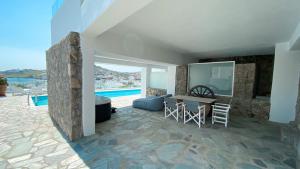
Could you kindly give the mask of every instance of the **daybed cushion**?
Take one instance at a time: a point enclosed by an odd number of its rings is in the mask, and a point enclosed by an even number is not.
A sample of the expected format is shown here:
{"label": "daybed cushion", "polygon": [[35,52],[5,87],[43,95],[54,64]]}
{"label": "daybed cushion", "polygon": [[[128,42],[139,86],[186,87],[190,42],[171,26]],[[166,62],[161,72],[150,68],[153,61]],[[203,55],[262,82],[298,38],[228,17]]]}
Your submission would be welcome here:
{"label": "daybed cushion", "polygon": [[133,101],[133,106],[134,108],[138,108],[147,110],[152,111],[159,111],[163,109],[164,105],[163,106],[164,98],[173,96],[169,94],[168,95],[160,96],[150,96],[145,98],[137,99]]}

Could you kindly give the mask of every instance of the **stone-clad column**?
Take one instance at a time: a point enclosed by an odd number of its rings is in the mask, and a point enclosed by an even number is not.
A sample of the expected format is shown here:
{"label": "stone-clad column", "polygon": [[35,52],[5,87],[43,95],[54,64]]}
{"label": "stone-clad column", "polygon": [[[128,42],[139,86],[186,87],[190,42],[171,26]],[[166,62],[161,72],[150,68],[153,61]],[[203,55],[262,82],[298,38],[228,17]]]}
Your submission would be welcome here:
{"label": "stone-clad column", "polygon": [[300,77],[299,77],[298,92],[298,97],[296,107],[296,117],[295,121],[299,130],[300,130]]}
{"label": "stone-clad column", "polygon": [[47,68],[48,88],[48,103],[49,113],[54,122],[58,125],[71,141],[79,138],[83,136],[82,125],[82,55],[80,47],[80,37],[78,33],[71,32],[68,36],[59,43],[51,47],[46,53]]}
{"label": "stone-clad column", "polygon": [[187,91],[188,74],[188,66],[186,65],[180,65],[182,66],[177,66],[176,71],[176,79],[175,94],[178,95],[186,95]]}
{"label": "stone-clad column", "polygon": [[234,84],[234,89],[232,102],[232,106],[231,113],[236,114],[241,114],[245,116],[249,116],[252,112],[252,101],[254,92],[255,74],[255,64],[253,63],[249,63],[245,64],[237,64],[235,65]]}
{"label": "stone-clad column", "polygon": [[295,121],[298,128],[298,141],[297,150],[298,154],[297,159],[297,166],[300,167],[300,75],[299,77],[298,92],[298,96],[296,108],[296,117]]}

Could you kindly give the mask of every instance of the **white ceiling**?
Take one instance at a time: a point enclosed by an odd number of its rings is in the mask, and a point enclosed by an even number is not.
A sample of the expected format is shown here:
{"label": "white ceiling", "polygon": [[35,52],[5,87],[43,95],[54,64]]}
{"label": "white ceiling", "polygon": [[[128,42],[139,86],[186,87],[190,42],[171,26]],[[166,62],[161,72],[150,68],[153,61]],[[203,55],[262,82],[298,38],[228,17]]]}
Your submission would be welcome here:
{"label": "white ceiling", "polygon": [[153,2],[110,30],[116,33],[124,34],[131,33],[136,33],[154,42],[172,49],[184,54],[201,57],[208,56],[216,57],[230,55],[246,55],[274,53],[274,45],[279,42],[285,42],[289,40],[297,25],[300,21],[300,0],[154,0]]}

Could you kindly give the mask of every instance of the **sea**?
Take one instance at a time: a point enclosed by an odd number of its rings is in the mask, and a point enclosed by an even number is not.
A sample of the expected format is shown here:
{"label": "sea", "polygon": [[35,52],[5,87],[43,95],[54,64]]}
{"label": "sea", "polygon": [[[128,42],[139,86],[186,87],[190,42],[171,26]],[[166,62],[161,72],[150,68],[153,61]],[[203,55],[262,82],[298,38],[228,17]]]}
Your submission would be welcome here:
{"label": "sea", "polygon": [[7,78],[9,86],[10,85],[34,85],[41,84],[46,82],[46,80],[39,79],[33,78]]}

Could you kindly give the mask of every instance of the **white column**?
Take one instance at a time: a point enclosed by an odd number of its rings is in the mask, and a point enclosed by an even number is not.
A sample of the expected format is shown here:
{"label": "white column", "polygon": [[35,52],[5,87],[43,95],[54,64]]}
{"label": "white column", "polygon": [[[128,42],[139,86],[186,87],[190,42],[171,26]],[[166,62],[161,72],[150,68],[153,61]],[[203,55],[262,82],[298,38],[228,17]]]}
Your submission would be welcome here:
{"label": "white column", "polygon": [[95,91],[94,80],[94,53],[92,49],[90,48],[88,43],[86,39],[84,39],[84,36],[81,36],[82,58],[83,59],[82,66],[82,86],[83,84],[82,93],[82,107],[83,113],[82,117],[83,131],[84,136],[87,136],[95,134],[95,96],[94,89]]}
{"label": "white column", "polygon": [[141,75],[142,91],[141,95],[142,97],[146,97],[146,90],[149,86],[150,81],[151,67],[149,66],[145,66],[147,67],[143,67]]}
{"label": "white column", "polygon": [[167,78],[168,76],[167,83],[167,94],[170,94],[175,95],[176,78],[176,66],[168,66],[168,74]]}
{"label": "white column", "polygon": [[275,57],[272,88],[271,98],[271,102],[270,121],[285,123],[289,123],[291,121],[295,120],[295,111],[297,98],[299,78],[300,66],[300,51],[289,51],[289,43],[281,43],[276,45],[275,53]]}

